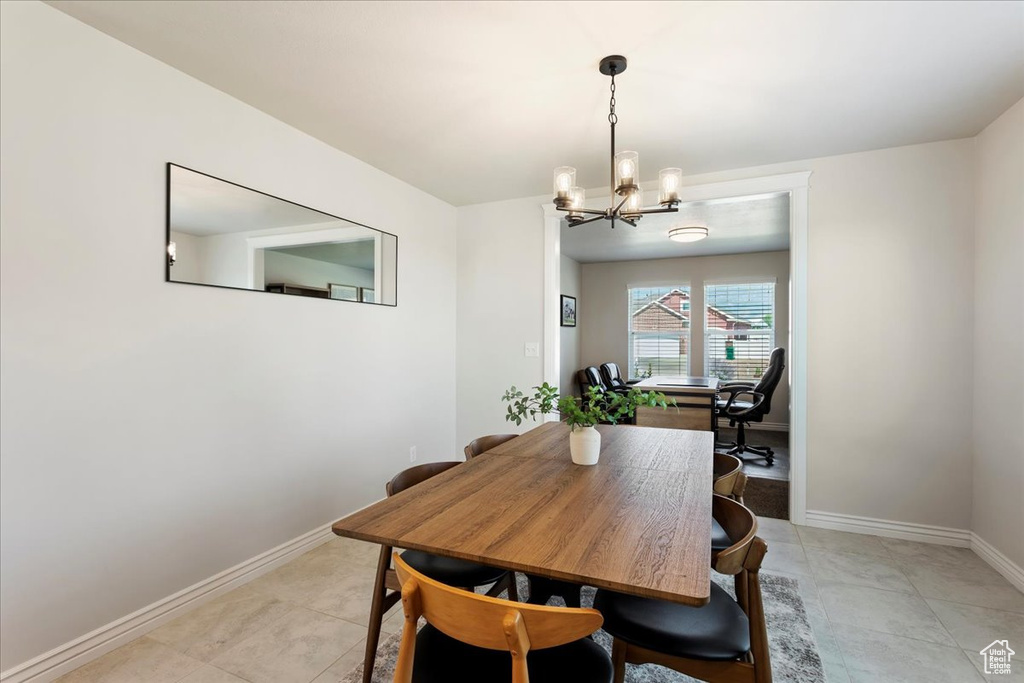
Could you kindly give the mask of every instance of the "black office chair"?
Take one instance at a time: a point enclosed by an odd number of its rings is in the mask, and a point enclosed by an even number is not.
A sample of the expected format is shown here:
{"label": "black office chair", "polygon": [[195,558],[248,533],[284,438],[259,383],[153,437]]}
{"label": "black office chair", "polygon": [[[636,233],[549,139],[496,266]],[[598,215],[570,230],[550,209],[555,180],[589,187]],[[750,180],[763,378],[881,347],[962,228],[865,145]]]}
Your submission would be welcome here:
{"label": "black office chair", "polygon": [[[609,366],[615,369],[616,374],[619,372],[615,363],[606,363],[601,366],[601,372],[594,366],[589,366],[577,372],[576,379],[580,397],[587,397],[590,387],[596,387],[602,392],[606,393],[613,392],[623,394],[629,391],[632,387],[627,383],[623,382],[619,374],[618,381],[622,382],[622,386],[613,386],[604,379],[604,369]],[[637,424],[635,416],[621,420],[619,424]]]}
{"label": "black office chair", "polygon": [[630,384],[622,378],[618,365],[614,362],[605,363],[600,366],[600,375],[605,385],[612,391],[627,392],[630,388]]}
{"label": "black office chair", "polygon": [[597,387],[603,391],[608,391],[609,387],[604,381],[597,367],[593,366],[589,366],[577,372],[577,385],[581,396],[586,396],[592,386]]}
{"label": "black office chair", "polygon": [[[737,441],[726,444],[729,454],[742,457],[746,452],[765,459],[769,467],[774,464],[774,452],[769,446],[755,446],[746,443],[745,426],[751,423],[763,422],[764,416],[770,412],[772,396],[783,375],[785,367],[785,349],[776,347],[771,353],[768,368],[758,382],[742,381],[727,382],[719,387],[720,393],[726,394],[729,398],[717,401],[717,417],[729,419],[729,425],[737,427]],[[751,400],[738,400],[739,396],[749,396]]]}

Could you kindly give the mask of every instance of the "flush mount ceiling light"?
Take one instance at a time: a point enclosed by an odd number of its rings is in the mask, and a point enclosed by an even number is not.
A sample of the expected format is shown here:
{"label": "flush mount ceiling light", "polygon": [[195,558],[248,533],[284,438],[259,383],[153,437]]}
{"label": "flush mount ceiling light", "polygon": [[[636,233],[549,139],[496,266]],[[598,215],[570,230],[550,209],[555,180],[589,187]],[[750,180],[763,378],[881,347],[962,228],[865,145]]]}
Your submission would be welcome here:
{"label": "flush mount ceiling light", "polygon": [[[610,175],[611,207],[602,211],[584,209],[585,193],[583,188],[576,185],[576,169],[568,166],[559,167],[554,170],[554,204],[558,210],[567,212],[566,220],[571,227],[599,220],[609,220],[613,229],[617,220],[635,227],[638,220],[645,214],[677,212],[678,194],[682,173],[680,168],[668,168],[660,171],[659,208],[643,208],[642,190],[639,186],[638,153],[631,151],[615,152],[615,128],[617,121],[615,110],[615,75],[625,72],[627,61],[623,56],[614,55],[603,58],[600,63],[600,73],[611,77],[611,93],[608,118],[611,132],[611,171]],[[616,205],[616,195],[621,198]]]}
{"label": "flush mount ceiling light", "polygon": [[687,226],[674,228],[669,231],[668,235],[671,240],[679,242],[695,242],[704,239],[708,236],[708,228],[700,226]]}

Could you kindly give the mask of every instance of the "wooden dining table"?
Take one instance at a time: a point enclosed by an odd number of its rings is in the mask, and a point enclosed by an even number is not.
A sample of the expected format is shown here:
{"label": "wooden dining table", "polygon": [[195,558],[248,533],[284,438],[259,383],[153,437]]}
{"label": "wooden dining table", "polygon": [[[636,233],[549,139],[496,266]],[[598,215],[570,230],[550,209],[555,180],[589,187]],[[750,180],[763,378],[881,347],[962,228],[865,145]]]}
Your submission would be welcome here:
{"label": "wooden dining table", "polygon": [[343,518],[333,525],[334,534],[398,548],[414,549],[564,581],[697,606],[709,601],[713,443],[712,432],[630,426],[598,425],[602,437],[599,463],[590,467],[572,464],[569,451],[569,430],[563,423],[546,423],[411,488]]}

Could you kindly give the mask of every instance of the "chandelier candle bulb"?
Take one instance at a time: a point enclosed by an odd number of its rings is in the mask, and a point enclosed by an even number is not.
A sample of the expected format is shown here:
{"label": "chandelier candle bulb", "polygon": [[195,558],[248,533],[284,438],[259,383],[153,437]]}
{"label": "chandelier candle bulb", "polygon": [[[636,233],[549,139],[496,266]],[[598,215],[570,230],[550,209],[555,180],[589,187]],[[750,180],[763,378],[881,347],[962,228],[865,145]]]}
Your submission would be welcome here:
{"label": "chandelier candle bulb", "polygon": [[638,160],[638,156],[637,152],[631,151],[623,151],[616,154],[614,158],[617,178],[616,183],[617,187],[616,192],[621,195],[627,192],[637,185],[637,181],[639,177]]}
{"label": "chandelier candle bulb", "polygon": [[585,189],[578,186],[576,186],[571,189],[570,196],[570,201],[569,205],[570,211],[567,216],[571,220],[580,220],[583,218],[583,214],[572,209],[583,209],[585,202]]}
{"label": "chandelier candle bulb", "polygon": [[659,185],[660,189],[659,198],[659,203],[662,205],[672,206],[679,202],[679,189],[681,185],[682,171],[678,168],[666,168],[659,171]]}
{"label": "chandelier candle bulb", "polygon": [[643,206],[643,200],[642,191],[637,188],[629,196],[623,208],[623,214],[627,216],[640,216]]}
{"label": "chandelier candle bulb", "polygon": [[568,206],[571,199],[570,194],[573,188],[576,184],[576,169],[568,166],[564,166],[554,169],[554,188],[556,205]]}

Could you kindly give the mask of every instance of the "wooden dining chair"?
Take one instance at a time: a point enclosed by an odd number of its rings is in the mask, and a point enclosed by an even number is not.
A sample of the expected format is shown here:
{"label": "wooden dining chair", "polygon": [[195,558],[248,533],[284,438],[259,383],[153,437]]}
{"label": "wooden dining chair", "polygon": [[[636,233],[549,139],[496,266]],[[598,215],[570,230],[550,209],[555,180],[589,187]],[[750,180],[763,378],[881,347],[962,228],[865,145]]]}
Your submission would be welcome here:
{"label": "wooden dining chair", "polygon": [[[747,480],[746,474],[742,471],[743,461],[736,456],[715,452],[713,469],[714,473],[713,493],[733,498],[742,504]],[[711,549],[713,558],[720,552],[733,545],[733,541],[723,526],[713,517],[712,525]]]}
{"label": "wooden dining chair", "polygon": [[[394,678],[395,683],[530,683],[566,682],[583,683],[610,683],[613,675],[612,663],[606,651],[588,636],[601,627],[603,617],[595,610],[528,605],[456,590],[417,571],[396,554],[394,560],[399,581],[405,618]],[[428,623],[417,633],[420,616]]]}
{"label": "wooden dining chair", "polygon": [[[471,590],[476,587],[494,583],[486,594],[495,596],[507,590],[510,600],[518,600],[514,573],[502,569],[414,550],[407,550],[401,555],[406,563],[436,580],[458,588]],[[364,659],[363,683],[370,683],[373,671],[383,618],[387,611],[399,601],[401,588],[396,572],[391,566],[393,547],[381,546],[374,586]],[[386,486],[387,497],[395,495],[463,463],[457,462],[434,462],[406,469],[394,477]]]}
{"label": "wooden dining chair", "polygon": [[732,498],[743,504],[743,496],[747,482],[747,476],[743,471],[743,461],[738,457],[724,453],[714,452],[714,477],[713,492]]}
{"label": "wooden dining chair", "polygon": [[467,460],[471,459],[499,445],[517,437],[517,434],[499,434],[497,435],[490,435],[477,438],[472,441],[466,446],[464,450]]}
{"label": "wooden dining chair", "polygon": [[712,581],[710,601],[704,606],[696,607],[602,590],[598,591],[594,604],[604,617],[604,629],[614,637],[612,658],[615,669],[615,683],[624,682],[625,663],[638,664],[651,663],[666,667],[701,680],[719,683],[771,683],[771,667],[759,575],[761,564],[768,546],[757,534],[757,520],[753,513],[739,502],[716,494],[713,501],[713,515],[731,536],[740,540],[717,554],[712,565],[716,572],[735,576],[736,600]]}

